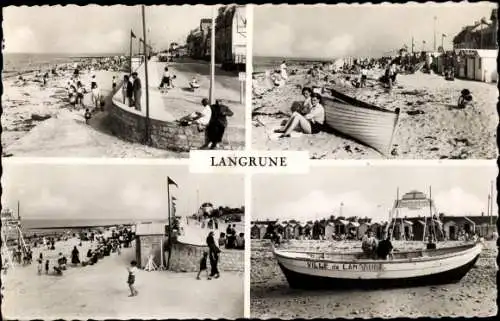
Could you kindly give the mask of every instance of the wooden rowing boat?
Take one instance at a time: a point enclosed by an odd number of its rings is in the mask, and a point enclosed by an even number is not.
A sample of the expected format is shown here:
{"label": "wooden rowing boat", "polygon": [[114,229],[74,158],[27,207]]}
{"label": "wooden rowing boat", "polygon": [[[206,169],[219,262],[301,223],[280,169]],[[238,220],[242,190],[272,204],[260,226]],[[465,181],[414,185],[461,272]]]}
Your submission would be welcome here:
{"label": "wooden rowing boat", "polygon": [[483,247],[482,240],[472,244],[429,250],[424,250],[401,252],[394,252],[393,257],[386,260],[368,259],[363,253],[333,254],[306,252],[301,252],[273,249],[274,255],[289,284],[292,288],[313,289],[372,288],[404,287],[443,284],[458,282],[475,264]]}
{"label": "wooden rowing boat", "polygon": [[325,111],[325,123],[334,130],[376,150],[384,155],[389,155],[392,144],[392,140],[394,135],[400,112],[399,107],[394,111],[387,110],[361,101],[332,89],[328,89],[332,95],[324,95],[322,98]]}

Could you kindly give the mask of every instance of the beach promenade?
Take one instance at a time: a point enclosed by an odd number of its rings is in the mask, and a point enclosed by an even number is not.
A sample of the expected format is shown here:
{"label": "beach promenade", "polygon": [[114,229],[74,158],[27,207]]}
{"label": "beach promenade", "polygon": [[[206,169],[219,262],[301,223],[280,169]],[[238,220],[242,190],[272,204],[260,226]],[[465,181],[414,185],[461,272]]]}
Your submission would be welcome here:
{"label": "beach promenade", "polygon": [[[201,63],[170,63],[160,62],[153,57],[148,63],[149,114],[149,118],[158,120],[171,122],[181,118],[194,112],[202,110],[201,99],[209,97],[210,79],[207,68],[203,68]],[[231,108],[235,115],[229,119],[228,128],[244,128],[244,106],[239,101],[239,92],[233,86],[229,87],[223,81],[219,81],[216,75],[215,88],[215,98],[220,100]],[[124,106],[122,92],[120,88],[113,97],[113,102],[128,111],[146,117],[146,94],[143,88],[141,99],[141,111],[137,111],[132,107]],[[164,71],[164,68],[168,66],[170,73],[176,77],[173,81],[174,87],[163,94],[158,88]],[[144,89],[145,87],[145,66],[143,63],[136,71]],[[190,89],[189,83],[194,76],[198,81],[201,86],[194,91]],[[238,83],[237,79],[232,79],[232,81]],[[225,75],[224,79],[229,78]]]}
{"label": "beach promenade", "polygon": [[[196,273],[178,273],[163,271],[146,272],[140,269],[136,277],[136,286],[140,294],[135,297],[128,297],[129,292],[127,284],[127,268],[135,257],[135,247],[123,249],[121,255],[114,253],[91,266],[81,267],[69,267],[63,276],[45,275],[37,275],[35,262],[30,266],[12,268],[2,278],[5,286],[2,313],[4,318],[25,320],[30,319],[106,319],[155,318],[159,319],[174,318],[243,318],[243,273],[233,272],[224,272],[219,280],[195,280]],[[44,251],[44,256],[55,255],[60,251],[67,255],[78,242],[75,238],[64,242],[57,242],[55,251]],[[81,258],[85,253],[91,242],[83,242],[83,246],[79,248]],[[38,257],[38,249],[34,250],[34,258]]]}

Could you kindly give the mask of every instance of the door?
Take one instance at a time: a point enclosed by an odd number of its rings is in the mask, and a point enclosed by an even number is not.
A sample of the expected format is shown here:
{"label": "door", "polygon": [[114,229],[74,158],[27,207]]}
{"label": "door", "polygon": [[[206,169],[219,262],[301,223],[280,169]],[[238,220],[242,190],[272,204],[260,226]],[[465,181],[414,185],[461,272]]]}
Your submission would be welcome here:
{"label": "door", "polygon": [[449,229],[449,239],[452,240],[456,240],[456,227],[454,226],[450,226]]}
{"label": "door", "polygon": [[475,59],[473,58],[469,58],[468,56],[467,61],[467,71],[466,78],[469,79],[474,79],[475,77]]}

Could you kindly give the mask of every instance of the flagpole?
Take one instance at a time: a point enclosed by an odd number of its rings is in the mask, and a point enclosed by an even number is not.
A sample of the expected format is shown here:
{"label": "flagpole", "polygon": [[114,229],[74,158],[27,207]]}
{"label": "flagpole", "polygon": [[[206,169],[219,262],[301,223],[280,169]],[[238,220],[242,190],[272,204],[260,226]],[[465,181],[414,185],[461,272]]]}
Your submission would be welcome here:
{"label": "flagpole", "polygon": [[141,7],[142,14],[143,32],[143,43],[144,47],[143,48],[145,57],[144,61],[145,69],[145,82],[146,104],[146,120],[145,139],[144,137],[145,144],[149,145],[150,143],[150,130],[149,107],[149,96],[148,69],[147,48],[146,28],[145,15],[145,7],[143,4]]}
{"label": "flagpole", "polygon": [[438,17],[434,16],[434,52],[436,52],[436,24],[437,18]]}
{"label": "flagpole", "polygon": [[132,72],[132,39],[133,39],[132,35],[132,31],[131,29],[130,39],[130,43],[129,54],[130,52],[129,59],[129,74],[133,73]]}
{"label": "flagpole", "polygon": [[168,270],[170,266],[171,251],[172,247],[171,240],[172,229],[171,222],[171,208],[170,189],[170,181],[168,177],[167,182],[167,186],[168,206],[168,256],[166,269]]}
{"label": "flagpole", "polygon": [[214,96],[215,68],[215,12],[216,8],[215,5],[212,9],[211,30],[211,49],[210,82],[210,89],[209,96],[210,104],[214,104],[215,102]]}

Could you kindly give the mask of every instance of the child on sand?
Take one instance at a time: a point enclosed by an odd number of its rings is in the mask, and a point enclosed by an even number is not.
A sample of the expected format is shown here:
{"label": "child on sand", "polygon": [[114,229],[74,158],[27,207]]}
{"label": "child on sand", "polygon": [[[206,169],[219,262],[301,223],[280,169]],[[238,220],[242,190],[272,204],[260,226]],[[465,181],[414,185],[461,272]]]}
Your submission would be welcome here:
{"label": "child on sand", "polygon": [[199,280],[200,280],[200,275],[202,271],[206,271],[208,281],[209,280],[212,278],[209,275],[207,267],[207,264],[208,252],[204,251],[203,254],[202,258],[200,260],[200,265],[198,273],[196,279]]}
{"label": "child on sand", "polygon": [[128,276],[127,283],[128,283],[131,294],[128,296],[130,297],[138,295],[138,291],[136,289],[134,285],[135,283],[135,275],[137,272],[137,263],[134,259],[134,261],[131,261],[131,267],[127,268],[128,270]]}
{"label": "child on sand", "polygon": [[85,114],[84,115],[86,124],[88,124],[88,123],[91,118],[91,114],[88,108],[85,110]]}
{"label": "child on sand", "polygon": [[42,273],[42,267],[43,261],[40,257],[37,261],[38,261],[37,267],[37,271],[38,275],[41,275]]}

